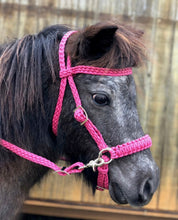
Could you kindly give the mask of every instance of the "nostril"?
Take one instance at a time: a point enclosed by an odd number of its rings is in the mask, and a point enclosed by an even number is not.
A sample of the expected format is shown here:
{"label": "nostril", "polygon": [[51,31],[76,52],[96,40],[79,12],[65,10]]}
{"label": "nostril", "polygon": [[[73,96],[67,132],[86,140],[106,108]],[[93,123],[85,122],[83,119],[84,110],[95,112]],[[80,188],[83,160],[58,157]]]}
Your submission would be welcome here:
{"label": "nostril", "polygon": [[140,190],[139,196],[138,200],[140,201],[138,202],[144,203],[148,202],[151,198],[153,194],[152,184],[152,180],[150,179],[149,179],[145,181]]}
{"label": "nostril", "polygon": [[151,195],[152,195],[152,187],[151,180],[147,180],[149,181],[146,181],[143,192],[144,195],[147,195],[147,197]]}

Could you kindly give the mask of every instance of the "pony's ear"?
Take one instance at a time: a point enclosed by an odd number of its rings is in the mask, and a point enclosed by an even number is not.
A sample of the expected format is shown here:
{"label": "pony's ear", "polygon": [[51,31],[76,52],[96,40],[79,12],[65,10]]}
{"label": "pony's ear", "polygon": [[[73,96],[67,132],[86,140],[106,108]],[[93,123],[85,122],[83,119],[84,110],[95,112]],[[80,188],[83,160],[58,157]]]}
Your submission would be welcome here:
{"label": "pony's ear", "polygon": [[80,41],[78,45],[78,52],[79,56],[85,59],[97,59],[101,57],[107,52],[108,52],[111,47],[113,43],[115,33],[118,28],[116,25],[108,25],[110,24],[105,25],[97,24],[99,25],[94,25],[87,28],[81,33],[80,37]]}

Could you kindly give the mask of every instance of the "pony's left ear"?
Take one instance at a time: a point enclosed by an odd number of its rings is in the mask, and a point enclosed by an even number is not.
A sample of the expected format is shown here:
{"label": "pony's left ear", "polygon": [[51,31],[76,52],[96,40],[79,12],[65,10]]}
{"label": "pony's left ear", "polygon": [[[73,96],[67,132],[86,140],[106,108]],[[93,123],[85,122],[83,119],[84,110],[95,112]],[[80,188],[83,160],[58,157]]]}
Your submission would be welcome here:
{"label": "pony's left ear", "polygon": [[118,28],[116,25],[110,24],[96,24],[98,25],[94,25],[87,28],[82,31],[79,38],[80,40],[78,43],[78,54],[81,58],[93,60],[91,59],[97,59],[101,57],[107,52],[109,51],[113,43],[114,39],[115,32],[116,32]]}

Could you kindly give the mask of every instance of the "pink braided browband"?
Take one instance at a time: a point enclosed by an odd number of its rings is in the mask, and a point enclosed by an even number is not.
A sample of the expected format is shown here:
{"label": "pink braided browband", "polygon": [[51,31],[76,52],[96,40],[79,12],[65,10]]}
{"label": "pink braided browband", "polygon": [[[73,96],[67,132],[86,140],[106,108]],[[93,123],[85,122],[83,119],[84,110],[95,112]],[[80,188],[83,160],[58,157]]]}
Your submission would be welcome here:
{"label": "pink braided browband", "polygon": [[103,68],[91,66],[74,66],[76,67],[71,67],[68,69],[64,69],[60,71],[60,78],[64,78],[69,76],[72,75],[78,74],[80,73],[85,74],[96,75],[117,76],[121,76],[128,75],[132,74],[132,68],[119,69],[113,69]]}
{"label": "pink braided browband", "polygon": [[[146,149],[151,147],[152,143],[151,138],[147,135],[121,145],[118,145],[114,147],[108,147],[103,138],[100,132],[88,117],[86,112],[82,105],[75,83],[73,79],[73,75],[80,73],[90,74],[97,75],[102,75],[119,76],[128,75],[132,74],[132,68],[118,69],[112,69],[102,68],[90,66],[79,66],[71,67],[70,58],[68,55],[67,60],[67,67],[65,64],[65,47],[67,40],[75,31],[70,31],[65,34],[62,39],[59,46],[59,57],[60,71],[59,75],[61,79],[60,87],[59,91],[59,95],[57,103],[52,122],[52,128],[55,135],[57,135],[58,122],[62,108],[62,106],[65,90],[68,81],[76,104],[76,108],[74,112],[74,118],[82,124],[80,125],[84,125],[96,143],[100,151],[97,158],[94,160],[92,160],[86,165],[81,162],[77,162],[67,168],[63,169],[47,159],[27,151],[11,143],[0,138],[0,145],[6,148],[21,157],[30,161],[50,168],[56,172],[60,175],[65,175],[74,173],[78,173],[82,172],[85,168],[92,167],[95,172],[97,167],[98,173],[98,178],[97,182],[99,190],[108,189],[109,184],[108,181],[108,165],[112,160],[132,154]],[[109,159],[104,153],[109,151],[110,155]]]}

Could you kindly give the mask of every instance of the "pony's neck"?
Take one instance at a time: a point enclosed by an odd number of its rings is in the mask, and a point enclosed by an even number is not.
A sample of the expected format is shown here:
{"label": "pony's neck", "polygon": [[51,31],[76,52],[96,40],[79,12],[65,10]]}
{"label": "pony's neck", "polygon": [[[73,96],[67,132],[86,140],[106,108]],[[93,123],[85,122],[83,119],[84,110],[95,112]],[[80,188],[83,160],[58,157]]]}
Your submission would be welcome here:
{"label": "pony's neck", "polygon": [[[49,82],[52,81],[49,69],[42,70],[43,65],[48,66],[43,59],[42,52],[44,49],[40,42],[35,42],[40,44],[38,48],[41,55],[36,54],[36,58],[32,57],[30,39],[27,37],[26,41],[21,40],[25,45],[18,45],[18,46],[22,46],[22,50],[26,50],[25,56],[29,55],[31,57],[25,57],[22,53],[19,57],[22,69],[19,68],[19,63],[17,63],[17,47],[18,40],[0,46],[0,115],[0,137],[32,152],[45,157],[55,162],[55,161],[59,159],[59,152],[57,151],[56,142],[54,138],[49,131],[52,117],[50,112],[48,111],[45,118],[41,106],[42,102],[48,103],[50,102],[48,92]],[[28,194],[30,188],[44,176],[48,169],[32,163],[16,156],[12,153],[0,147],[0,208],[0,219],[13,219],[13,218],[22,206],[24,200]],[[20,87],[24,92],[26,91],[25,97],[20,106],[17,102],[23,97],[20,94]],[[30,64],[31,59],[33,59],[42,66],[37,68],[37,64],[34,66]],[[27,106],[31,100],[32,94],[38,105],[34,106],[34,99],[28,109]],[[43,70],[43,76],[44,84],[47,83],[46,88],[45,89],[41,78]],[[39,63],[36,59],[41,59]],[[28,65],[28,70],[27,70],[25,65]],[[22,111],[17,116],[18,111]],[[42,96],[40,101],[39,94]],[[28,81],[23,82],[26,78]],[[29,62],[25,64],[25,60]]]}

